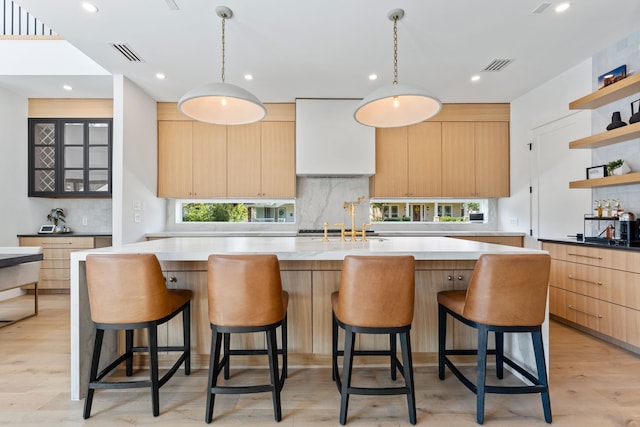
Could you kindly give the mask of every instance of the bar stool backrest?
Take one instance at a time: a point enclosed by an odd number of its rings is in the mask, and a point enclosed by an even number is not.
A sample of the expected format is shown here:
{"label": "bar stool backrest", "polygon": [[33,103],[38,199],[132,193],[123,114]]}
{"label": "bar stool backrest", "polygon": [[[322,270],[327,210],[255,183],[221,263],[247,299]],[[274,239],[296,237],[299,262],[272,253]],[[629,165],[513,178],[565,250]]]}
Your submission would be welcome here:
{"label": "bar stool backrest", "polygon": [[550,257],[546,254],[484,254],[479,257],[475,267],[467,290],[463,314],[465,318],[480,323],[499,326],[536,326],[544,323],[550,268]]}
{"label": "bar stool backrest", "polygon": [[86,259],[86,270],[91,316],[95,323],[116,324],[146,322],[160,319],[170,314],[172,310],[170,306],[166,285],[159,262],[154,254],[89,254]]}
{"label": "bar stool backrest", "polygon": [[270,325],[282,320],[286,313],[286,307],[283,300],[283,296],[279,264],[277,256],[272,254],[254,254],[250,255],[210,255],[208,259],[208,315],[211,323],[220,326],[257,326]]}
{"label": "bar stool backrest", "polygon": [[410,325],[413,319],[415,288],[415,262],[413,256],[346,256],[343,262],[340,286],[337,303],[333,310],[339,320],[349,325],[365,327],[400,327]]}

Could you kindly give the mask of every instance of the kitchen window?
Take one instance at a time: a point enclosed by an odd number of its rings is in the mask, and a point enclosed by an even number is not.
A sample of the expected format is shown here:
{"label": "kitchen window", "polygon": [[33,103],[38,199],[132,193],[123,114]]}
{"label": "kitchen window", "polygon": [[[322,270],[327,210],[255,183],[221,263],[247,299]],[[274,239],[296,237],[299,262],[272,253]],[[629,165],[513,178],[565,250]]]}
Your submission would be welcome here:
{"label": "kitchen window", "polygon": [[176,202],[176,216],[178,223],[286,223],[290,224],[295,222],[295,203],[290,200],[244,200],[240,201],[220,200],[191,201]]}
{"label": "kitchen window", "polygon": [[[440,200],[418,200],[414,199],[410,200],[384,200],[372,199],[370,203],[370,218],[372,222],[469,222],[469,213],[477,213],[486,212],[488,204],[488,200],[484,199],[476,200],[460,200],[456,199]],[[488,219],[485,213],[484,220]]]}

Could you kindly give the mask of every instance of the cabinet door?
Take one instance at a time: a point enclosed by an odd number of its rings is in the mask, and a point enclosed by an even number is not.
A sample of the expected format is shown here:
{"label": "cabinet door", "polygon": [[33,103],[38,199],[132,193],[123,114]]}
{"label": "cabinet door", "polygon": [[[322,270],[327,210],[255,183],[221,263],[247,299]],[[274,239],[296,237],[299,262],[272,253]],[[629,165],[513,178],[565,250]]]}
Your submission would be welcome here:
{"label": "cabinet door", "polygon": [[474,122],[442,122],[442,195],[448,197],[472,197],[476,196],[475,184],[475,171]]}
{"label": "cabinet door", "polygon": [[375,197],[409,197],[408,190],[407,149],[407,127],[399,127],[397,128],[380,128],[376,129],[376,172],[373,180],[374,184],[373,187]]}
{"label": "cabinet door", "polygon": [[192,173],[193,197],[204,198],[226,197],[227,193],[227,128],[224,126],[209,124],[200,122],[193,122],[193,155],[192,162],[193,168]]}
{"label": "cabinet door", "polygon": [[407,143],[408,191],[409,197],[440,197],[442,194],[442,169],[441,146],[441,122],[424,122],[408,127]]}
{"label": "cabinet door", "polygon": [[229,197],[248,197],[253,198],[262,196],[261,185],[261,123],[248,124],[250,125],[232,126],[227,127],[227,145],[228,163],[227,188]]}
{"label": "cabinet door", "polygon": [[510,193],[510,185],[509,178],[510,174],[509,161],[509,124],[505,122],[477,122],[475,128],[475,195],[479,197],[509,197]]}
{"label": "cabinet door", "polygon": [[261,125],[261,140],[262,194],[264,197],[277,198],[291,198],[295,197],[296,188],[295,167],[295,127],[293,122],[263,122]]}
{"label": "cabinet door", "polygon": [[192,198],[192,142],[193,138],[192,123],[188,121],[158,121],[158,197],[183,198]]}

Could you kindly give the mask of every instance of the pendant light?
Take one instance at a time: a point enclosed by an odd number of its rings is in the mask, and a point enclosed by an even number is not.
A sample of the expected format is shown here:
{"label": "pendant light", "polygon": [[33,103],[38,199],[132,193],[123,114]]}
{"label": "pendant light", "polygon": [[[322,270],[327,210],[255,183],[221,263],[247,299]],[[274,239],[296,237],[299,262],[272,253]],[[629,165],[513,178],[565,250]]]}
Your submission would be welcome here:
{"label": "pendant light", "polygon": [[439,113],[442,107],[441,101],[420,87],[398,83],[398,59],[397,23],[404,15],[404,9],[394,9],[388,13],[388,18],[393,21],[394,25],[393,33],[394,37],[394,80],[392,85],[383,86],[366,96],[359,104],[354,114],[355,120],[364,125],[382,128],[406,126],[426,120]]}
{"label": "pendant light", "polygon": [[225,82],[225,21],[231,18],[233,14],[230,8],[224,6],[216,7],[216,14],[222,19],[222,56],[221,83],[209,83],[192,89],[183,96],[178,103],[178,108],[181,113],[198,121],[222,125],[236,125],[252,123],[263,119],[266,114],[266,108],[254,95],[242,88]]}

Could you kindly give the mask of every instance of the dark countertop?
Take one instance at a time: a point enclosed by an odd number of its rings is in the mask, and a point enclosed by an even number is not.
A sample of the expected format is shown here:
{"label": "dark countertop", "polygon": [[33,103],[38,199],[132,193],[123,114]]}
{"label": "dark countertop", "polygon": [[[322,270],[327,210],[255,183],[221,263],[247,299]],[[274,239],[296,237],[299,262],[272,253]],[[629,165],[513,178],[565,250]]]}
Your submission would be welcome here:
{"label": "dark countertop", "polygon": [[565,244],[579,246],[585,246],[589,247],[606,249],[621,250],[640,252],[640,247],[633,247],[614,245],[608,245],[599,243],[578,241],[574,239],[566,238],[568,239],[552,239],[538,238],[538,241],[542,242],[555,243]]}
{"label": "dark countertop", "polygon": [[0,254],[0,268],[11,267],[19,264],[43,260],[43,253],[33,254],[27,254],[11,253],[9,254]]}
{"label": "dark countertop", "polygon": [[17,237],[112,237],[112,233],[82,233],[71,232],[67,233],[40,233],[22,234],[18,234]]}

